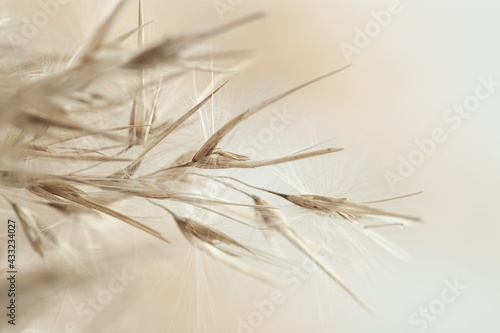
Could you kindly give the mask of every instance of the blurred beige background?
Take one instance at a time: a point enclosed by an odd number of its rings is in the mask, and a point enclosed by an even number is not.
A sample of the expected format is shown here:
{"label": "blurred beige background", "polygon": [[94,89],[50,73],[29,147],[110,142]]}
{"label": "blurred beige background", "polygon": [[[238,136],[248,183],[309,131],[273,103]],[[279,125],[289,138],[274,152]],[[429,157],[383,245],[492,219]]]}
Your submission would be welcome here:
{"label": "blurred beige background", "polygon": [[[365,313],[341,291],[319,275],[308,279],[295,291],[285,291],[287,300],[259,325],[247,332],[382,332],[386,333],[439,332],[494,332],[500,329],[497,317],[500,273],[500,218],[496,201],[500,184],[500,154],[496,145],[500,139],[500,86],[493,87],[490,95],[455,128],[444,117],[455,104],[470,101],[483,77],[500,83],[500,42],[498,38],[500,5],[497,1],[448,0],[356,1],[200,0],[174,1],[144,0],[146,19],[155,23],[146,30],[150,42],[164,35],[221,24],[260,10],[267,12],[266,18],[214,39],[211,43],[218,49],[252,49],[259,54],[260,60],[232,80],[226,96],[233,104],[251,103],[251,96],[262,92],[262,87],[274,83],[264,94],[268,96],[349,63],[340,47],[346,43],[357,48],[360,54],[352,54],[352,67],[296,94],[279,105],[289,107],[298,116],[287,132],[274,141],[269,149],[281,152],[333,138],[332,145],[347,148],[341,155],[307,166],[300,164],[295,171],[313,180],[311,189],[361,200],[373,200],[422,191],[423,195],[386,203],[385,207],[421,216],[425,223],[417,226],[379,231],[410,254],[411,261],[391,264],[392,272],[372,273],[366,280],[354,274],[346,276],[375,310],[374,317]],[[167,270],[165,280],[153,277],[164,272],[153,264],[141,274],[142,284],[122,299],[131,306],[110,332],[237,332],[238,317],[246,318],[256,309],[254,304],[267,298],[271,289],[233,272],[215,273],[206,262],[203,270],[196,257],[177,257],[181,271]],[[77,36],[88,35],[112,2],[73,0],[36,37],[57,46]],[[388,171],[397,174],[401,156],[406,159],[418,149],[415,140],[423,141],[432,137],[432,131],[441,128],[447,139],[436,147],[409,176],[391,188],[386,179]],[[393,9],[388,23],[370,38],[369,45],[356,44],[356,33],[376,21],[372,12],[388,13]],[[28,8],[21,11],[19,2],[7,1],[12,11],[28,16],[40,9],[36,1],[24,1]],[[133,4],[120,24],[132,28],[136,13]],[[314,183],[314,175],[319,169],[328,181]],[[456,281],[467,289],[447,292]],[[190,271],[209,277],[191,280]],[[132,317],[137,321],[127,325],[119,323]],[[422,310],[431,307],[427,317]],[[453,301],[445,302],[455,292]]]}

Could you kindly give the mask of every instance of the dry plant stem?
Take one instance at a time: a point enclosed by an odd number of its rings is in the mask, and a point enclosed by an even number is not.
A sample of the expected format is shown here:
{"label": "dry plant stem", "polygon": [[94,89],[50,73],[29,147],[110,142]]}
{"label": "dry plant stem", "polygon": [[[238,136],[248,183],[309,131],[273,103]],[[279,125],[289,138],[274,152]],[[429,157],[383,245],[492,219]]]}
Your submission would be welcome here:
{"label": "dry plant stem", "polygon": [[422,194],[423,193],[422,191],[418,191],[418,192],[408,194],[394,197],[389,198],[385,199],[378,200],[365,202],[362,202],[362,204],[369,204],[385,202],[399,199],[406,198]]}
{"label": "dry plant stem", "polygon": [[[0,82],[11,82],[13,87],[0,87],[0,124],[3,142],[0,146],[0,193],[17,216],[34,251],[42,257],[48,248],[57,247],[57,228],[43,230],[36,216],[27,206],[30,201],[66,214],[106,214],[165,242],[170,243],[160,232],[133,218],[112,208],[114,203],[131,198],[159,207],[171,217],[185,238],[196,248],[210,257],[267,283],[278,284],[277,279],[244,263],[245,258],[265,259],[272,256],[237,240],[198,218],[187,218],[182,210],[188,207],[262,232],[268,240],[272,234],[280,235],[312,261],[348,294],[367,311],[372,311],[316,253],[321,246],[301,236],[288,222],[281,209],[253,193],[259,190],[278,197],[308,211],[346,219],[354,223],[366,216],[392,217],[414,221],[419,219],[367,206],[377,201],[362,204],[349,201],[345,198],[335,198],[310,194],[286,194],[248,184],[236,178],[216,175],[217,170],[259,168],[308,159],[339,152],[341,148],[328,148],[311,151],[311,147],[290,155],[263,160],[257,160],[220,148],[221,141],[241,123],[297,91],[346,69],[350,64],[302,84],[253,106],[226,122],[195,148],[180,152],[176,136],[183,133],[177,130],[192,125],[195,114],[223,89],[227,81],[208,93],[190,109],[173,119],[165,119],[165,115],[178,114],[162,105],[162,94],[190,69],[216,72],[202,63],[211,59],[233,59],[249,55],[247,51],[184,55],[190,47],[262,17],[261,12],[205,31],[164,38],[151,45],[145,45],[143,1],[138,0],[137,26],[109,41],[114,24],[132,0],[121,0],[74,56],[48,55],[58,66],[43,71],[38,79],[27,79],[15,61],[0,62]],[[153,150],[161,145],[181,156],[168,156],[167,163],[147,171],[141,170]],[[27,162],[48,161],[55,167],[63,161],[85,163],[77,168],[70,162],[59,172],[26,170]],[[239,195],[227,200],[222,196],[204,194],[205,187],[212,182]],[[93,122],[94,115],[122,115],[125,110],[126,116],[119,123],[100,126]],[[18,63],[35,68],[43,54],[28,55]],[[128,52],[121,44],[137,32],[137,49]],[[102,79],[118,80],[120,89],[102,89]],[[81,140],[91,138],[103,141],[86,148],[78,147]],[[374,228],[396,224],[382,223],[362,228]],[[324,250],[336,259],[342,257],[330,249]],[[7,198],[6,192],[19,194],[15,200]],[[207,174],[196,173],[195,170],[206,170]],[[160,74],[152,77],[148,74],[154,71]],[[221,74],[229,74],[228,70],[220,69]],[[241,184],[235,187],[231,181]]]}
{"label": "dry plant stem", "polygon": [[211,154],[223,137],[237,125],[267,107],[293,93],[305,87],[350,67],[350,64],[337,70],[314,79],[285,92],[279,95],[269,99],[251,108],[227,123],[222,128],[217,131],[207,140],[203,146],[192,158],[192,162],[197,162]]}
{"label": "dry plant stem", "polygon": [[255,204],[259,206],[256,210],[257,218],[261,220],[264,225],[269,225],[282,235],[295,247],[306,255],[310,259],[325,273],[342,288],[361,306],[369,313],[373,314],[373,312],[368,305],[364,303],[361,299],[346,283],[336,272],[325,264],[319,257],[287,222],[285,216],[279,211],[269,209],[273,206],[263,199],[257,196],[253,196]]}
{"label": "dry plant stem", "polygon": [[194,107],[185,114],[177,119],[174,123],[167,128],[150,143],[148,145],[139,155],[135,160],[124,169],[112,175],[114,177],[129,177],[133,175],[139,166],[142,160],[148,152],[149,152],[181,125],[189,118],[208,102],[227,82],[226,82],[213,91],[210,95],[205,98]]}
{"label": "dry plant stem", "polygon": [[7,202],[11,205],[20,222],[25,233],[33,249],[42,257],[47,248],[56,244],[56,240],[49,230],[42,230],[40,225],[39,220],[29,209],[22,207],[10,200],[6,197],[2,195]]}
{"label": "dry plant stem", "polygon": [[250,275],[266,283],[274,285],[279,285],[280,281],[269,275],[251,268],[234,259],[238,255],[228,250],[222,248],[218,246],[217,241],[224,244],[235,246],[248,252],[253,255],[252,251],[230,237],[213,229],[207,227],[191,219],[180,217],[164,206],[152,203],[168,212],[174,219],[178,227],[186,239],[194,246],[214,259],[242,272]]}
{"label": "dry plant stem", "polygon": [[[306,255],[310,259],[326,274],[339,285],[368,312],[373,314],[373,310],[366,304],[360,298],[335,271],[326,265],[319,257],[306,240],[305,240],[289,225],[285,216],[271,204],[263,199],[257,196],[244,191],[237,188],[216,178],[201,174],[195,174],[195,175],[208,178],[216,181],[232,189],[248,196],[254,201],[255,205],[256,221],[270,229],[267,230],[274,230],[282,235],[295,247]],[[222,178],[226,178],[231,179],[231,177],[219,177]]]}
{"label": "dry plant stem", "polygon": [[211,30],[197,34],[186,35],[173,38],[168,38],[161,42],[148,48],[132,59],[125,64],[125,68],[135,69],[153,66],[162,62],[176,60],[180,52],[191,45],[226,32],[244,24],[254,21],[263,17],[264,13],[255,13],[257,14],[250,15],[240,20],[228,23],[212,30]]}
{"label": "dry plant stem", "polygon": [[[346,198],[335,198],[316,195],[294,195],[281,193],[258,187],[251,185],[233,177],[223,176],[212,176],[215,178],[230,179],[251,188],[269,193],[280,197],[302,208],[321,213],[335,213],[346,214],[347,217],[353,217],[365,215],[376,215],[390,217],[394,217],[419,223],[420,219],[416,217],[389,212],[379,209],[348,201]],[[402,198],[421,193],[422,192],[416,192],[418,193],[402,196],[396,198]]]}

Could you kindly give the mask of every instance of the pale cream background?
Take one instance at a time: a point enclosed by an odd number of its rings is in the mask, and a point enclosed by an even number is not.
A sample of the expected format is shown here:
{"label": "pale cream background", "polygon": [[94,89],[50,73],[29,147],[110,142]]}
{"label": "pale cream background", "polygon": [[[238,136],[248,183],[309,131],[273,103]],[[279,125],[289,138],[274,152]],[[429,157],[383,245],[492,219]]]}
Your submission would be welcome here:
{"label": "pale cream background", "polygon": [[[370,278],[368,288],[355,276],[349,277],[377,312],[374,317],[364,313],[336,287],[329,287],[325,279],[315,278],[302,285],[299,291],[288,293],[288,299],[256,332],[418,332],[408,324],[409,315],[440,295],[445,280],[457,279],[469,288],[428,327],[427,332],[497,332],[500,328],[498,321],[500,267],[500,215],[497,208],[500,162],[498,127],[500,123],[500,90],[485,102],[458,130],[448,130],[448,139],[419,167],[414,175],[392,193],[385,183],[384,173],[396,169],[399,154],[407,156],[415,147],[413,140],[426,138],[435,127],[447,127],[441,118],[446,109],[468,96],[476,88],[478,76],[491,74],[500,81],[500,19],[500,3],[494,1],[452,0],[401,1],[404,9],[359,55],[353,57],[353,66],[344,72],[308,88],[287,100],[285,104],[303,113],[309,124],[301,134],[294,131],[286,136],[303,135],[307,144],[313,142],[312,133],[319,141],[335,137],[333,144],[348,149],[342,157],[329,159],[324,177],[343,180],[343,195],[365,199],[376,199],[423,190],[425,194],[384,206],[423,216],[425,223],[419,226],[383,232],[412,256],[412,262],[392,265],[396,272],[387,280],[385,272]],[[220,20],[210,0],[164,1],[144,0],[146,16],[154,21],[154,28],[147,29],[150,39],[192,28],[210,27],[262,9],[268,14],[265,19],[213,40],[213,44],[224,49],[251,49],[257,51],[262,59],[232,81],[228,98],[244,99],[274,80],[270,95],[346,64],[339,47],[342,42],[352,42],[355,27],[362,27],[371,20],[370,11],[386,8],[388,1],[276,1],[243,1]],[[170,284],[156,287],[150,295],[147,287],[130,293],[131,300],[137,301],[126,319],[133,317],[137,321],[118,332],[136,332],[142,327],[144,332],[195,332],[196,315],[193,292],[181,290],[194,286],[180,273],[169,278]],[[201,312],[209,328],[198,332],[229,332],[237,315],[245,316],[254,310],[252,302],[266,297],[268,291],[262,286],[228,271],[226,275],[214,277],[199,298],[211,297],[212,301]],[[54,42],[90,33],[92,27],[103,15],[104,1],[82,5],[75,1],[38,36]],[[234,278],[230,297],[223,278]],[[132,7],[126,20],[134,18]],[[66,31],[58,30],[58,24],[64,24]],[[281,152],[279,142],[275,150]],[[339,172],[337,162],[343,166]]]}

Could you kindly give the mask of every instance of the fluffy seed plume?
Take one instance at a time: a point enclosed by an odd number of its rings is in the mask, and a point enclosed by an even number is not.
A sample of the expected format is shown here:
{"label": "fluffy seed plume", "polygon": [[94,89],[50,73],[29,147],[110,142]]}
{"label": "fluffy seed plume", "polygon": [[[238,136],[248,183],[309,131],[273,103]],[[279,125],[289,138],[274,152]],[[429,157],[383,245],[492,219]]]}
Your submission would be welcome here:
{"label": "fluffy seed plume", "polygon": [[[121,210],[119,203],[132,199],[137,205],[162,208],[164,225],[176,225],[181,234],[198,250],[230,267],[270,283],[276,283],[276,278],[245,263],[245,257],[258,258],[262,255],[253,245],[239,241],[200,218],[186,218],[188,210],[195,209],[228,223],[234,223],[262,231],[267,238],[273,233],[281,235],[315,264],[367,311],[372,311],[337,273],[316,254],[317,245],[299,234],[290,224],[280,205],[268,201],[255,193],[263,191],[307,211],[343,218],[355,222],[368,216],[418,221],[414,217],[390,212],[346,199],[309,194],[286,194],[248,184],[236,178],[221,175],[221,169],[245,169],[269,167],[341,152],[341,148],[329,148],[255,160],[224,147],[228,134],[245,121],[295,92],[349,68],[350,64],[301,84],[253,106],[230,118],[218,127],[216,123],[205,140],[201,135],[196,143],[186,143],[178,139],[186,132],[197,134],[195,115],[201,115],[229,84],[221,78],[231,71],[221,71],[220,76],[201,98],[192,98],[181,106],[170,102],[180,83],[195,72],[210,69],[207,62],[212,59],[233,59],[248,55],[247,51],[194,53],[192,47],[261,18],[262,14],[258,13],[204,31],[165,37],[154,43],[147,43],[144,31],[146,25],[142,1],[138,0],[137,26],[114,37],[114,26],[134,0],[121,0],[76,53],[67,55],[30,53],[26,50],[15,50],[15,57],[4,47],[0,59],[0,138],[0,192],[9,208],[17,217],[34,251],[43,256],[47,248],[59,246],[57,227],[50,232],[42,227],[36,213],[37,206],[65,216],[70,222],[86,215],[106,215],[168,244],[173,238],[144,221]],[[207,188],[215,183],[220,191],[233,191],[230,197],[207,192]],[[134,37],[134,47],[130,49],[125,42]],[[23,68],[30,68],[38,75],[30,76]],[[16,28],[14,24],[1,30]]]}

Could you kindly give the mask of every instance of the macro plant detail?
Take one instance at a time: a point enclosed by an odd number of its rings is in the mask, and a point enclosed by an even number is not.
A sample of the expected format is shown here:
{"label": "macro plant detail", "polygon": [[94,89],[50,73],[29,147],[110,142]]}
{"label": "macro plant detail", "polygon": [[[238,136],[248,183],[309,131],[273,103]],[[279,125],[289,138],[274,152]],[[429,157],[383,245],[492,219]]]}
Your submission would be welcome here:
{"label": "macro plant detail", "polygon": [[[261,253],[248,244],[241,242],[207,222],[204,215],[192,214],[192,210],[261,231],[266,238],[282,237],[305,256],[367,311],[372,312],[362,299],[318,253],[319,245],[299,233],[282,210],[282,205],[290,205],[305,213],[326,217],[334,223],[339,220],[347,222],[361,233],[370,228],[420,221],[418,218],[377,208],[377,201],[366,203],[353,202],[348,199],[307,193],[285,193],[253,184],[231,172],[266,167],[340,153],[344,148],[332,147],[320,149],[305,147],[303,151],[270,159],[254,159],[225,147],[225,141],[242,123],[293,93],[347,69],[349,65],[313,79],[254,105],[236,115],[227,110],[229,119],[198,142],[194,149],[179,143],[181,134],[197,134],[196,120],[203,119],[200,115],[231,82],[224,79],[232,74],[232,70],[220,70],[203,95],[194,97],[189,108],[179,110],[179,105],[170,105],[165,96],[194,71],[214,72],[207,64],[216,57],[246,58],[248,52],[196,53],[196,45],[263,17],[259,13],[200,32],[169,36],[151,45],[145,43],[144,29],[149,23],[143,19],[142,1],[138,1],[137,27],[111,39],[113,26],[133,0],[118,1],[116,7],[75,54],[39,53],[20,47],[16,58],[12,58],[10,46],[4,45],[0,60],[1,128],[0,183],[2,200],[15,214],[34,251],[43,258],[57,249],[60,243],[57,227],[49,228],[42,223],[38,210],[58,216],[107,215],[142,231],[162,242],[171,243],[170,235],[116,208],[118,202],[134,199],[137,203],[162,212],[165,223],[175,225],[188,242],[200,252],[233,268],[269,283],[279,283],[275,277],[249,264],[246,259],[250,257],[259,259]],[[232,194],[233,200],[204,190],[213,186]],[[126,43],[134,39],[138,47],[130,49]],[[3,31],[8,31],[10,22],[3,22]]]}

